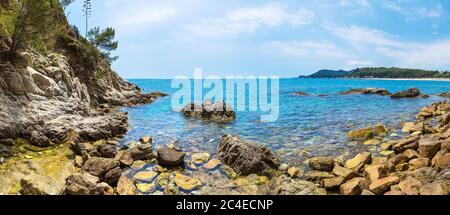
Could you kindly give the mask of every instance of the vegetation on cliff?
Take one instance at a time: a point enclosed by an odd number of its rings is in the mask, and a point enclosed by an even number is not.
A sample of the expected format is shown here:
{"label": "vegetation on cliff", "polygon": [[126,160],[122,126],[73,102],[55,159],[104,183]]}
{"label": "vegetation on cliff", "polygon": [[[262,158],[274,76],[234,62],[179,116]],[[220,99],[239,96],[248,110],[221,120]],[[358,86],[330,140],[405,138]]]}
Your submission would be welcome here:
{"label": "vegetation on cliff", "polygon": [[330,70],[320,70],[320,71],[308,76],[300,76],[300,78],[392,78],[396,79],[407,78],[450,78],[450,72],[444,71],[434,71],[417,69],[399,68],[371,67],[366,68],[358,68],[350,71],[338,70],[340,71]]}

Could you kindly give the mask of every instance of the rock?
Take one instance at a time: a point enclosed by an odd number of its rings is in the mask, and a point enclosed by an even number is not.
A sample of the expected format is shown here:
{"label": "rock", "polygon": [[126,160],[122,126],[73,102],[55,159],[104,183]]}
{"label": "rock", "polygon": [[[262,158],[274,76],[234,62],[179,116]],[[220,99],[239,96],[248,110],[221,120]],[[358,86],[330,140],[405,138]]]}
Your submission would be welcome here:
{"label": "rock", "polygon": [[340,193],[343,195],[360,195],[364,189],[366,189],[368,186],[368,181],[365,179],[360,177],[356,177],[346,182],[340,186]]}
{"label": "rock", "polygon": [[175,178],[174,176],[173,180],[177,186],[186,191],[191,191],[196,189],[203,185],[202,184],[199,179],[186,176],[179,173],[176,173]]}
{"label": "rock", "polygon": [[287,171],[288,175],[293,178],[296,178],[298,175],[300,171],[300,169],[296,167],[290,167]]}
{"label": "rock", "polygon": [[374,164],[370,165],[367,165],[364,169],[364,175],[368,178],[369,178],[371,182],[373,182],[378,179],[382,178],[386,176],[388,171],[387,166],[383,164]]}
{"label": "rock", "polygon": [[119,162],[114,160],[114,159],[107,158],[91,157],[90,159],[86,161],[86,162],[82,168],[82,170],[87,172],[93,175],[98,177],[103,178],[107,172],[119,166]]}
{"label": "rock", "polygon": [[56,182],[52,178],[45,176],[36,174],[33,174],[26,176],[20,180],[20,184],[21,188],[20,193],[24,195],[60,195],[63,193],[64,189],[64,184],[60,184]]}
{"label": "rock", "polygon": [[450,152],[450,141],[446,141],[442,142],[441,146],[441,150],[443,150],[449,152]]}
{"label": "rock", "polygon": [[345,178],[340,176],[336,177],[327,179],[323,179],[323,187],[328,190],[339,188],[341,184],[343,184],[345,182]]}
{"label": "rock", "polygon": [[361,195],[377,195],[372,192],[366,189],[362,191]]}
{"label": "rock", "polygon": [[410,160],[418,158],[419,156],[418,152],[412,149],[409,149],[405,151],[404,150],[403,155],[409,160]]}
{"label": "rock", "polygon": [[110,191],[107,191],[111,188],[103,184],[99,184],[99,178],[88,173],[78,173],[68,177],[66,180],[66,193],[69,195],[102,195],[109,194]]}
{"label": "rock", "polygon": [[380,152],[380,155],[388,157],[392,157],[390,156],[395,155],[395,151],[388,150],[384,150]]}
{"label": "rock", "polygon": [[385,96],[391,95],[391,93],[385,89],[381,88],[360,88],[356,89],[352,89],[338,93],[342,95],[357,94],[371,94]]}
{"label": "rock", "polygon": [[222,160],[222,162],[231,167],[240,175],[248,175],[254,173],[258,174],[261,173],[263,174],[268,173],[279,168],[279,164],[278,160],[274,158],[271,151],[267,148],[263,146],[256,145],[240,139],[238,136],[226,135],[221,138],[218,148],[218,152],[217,156]]}
{"label": "rock", "polygon": [[326,190],[320,188],[316,185],[314,183],[298,179],[293,179],[288,177],[280,176],[276,181],[276,189],[275,189],[273,194],[278,195],[325,195],[327,194]]}
{"label": "rock", "polygon": [[431,167],[422,167],[424,168],[417,169],[413,171],[410,175],[419,180],[424,184],[433,182],[434,181],[436,176],[438,173],[439,172],[435,169]]}
{"label": "rock", "polygon": [[389,191],[387,191],[387,192],[383,194],[385,195],[393,195],[395,196],[406,195],[405,193],[399,190],[393,190]]}
{"label": "rock", "polygon": [[349,140],[367,140],[373,137],[374,133],[374,132],[373,128],[369,127],[365,128],[348,132],[348,134],[347,135]]}
{"label": "rock", "polygon": [[127,167],[132,165],[134,161],[132,158],[131,152],[128,150],[123,150],[116,153],[114,160],[115,160],[119,161],[121,166]]}
{"label": "rock", "polygon": [[12,146],[15,145],[15,141],[12,139],[6,138],[8,139],[0,139],[0,145]]}
{"label": "rock", "polygon": [[128,178],[123,174],[122,175],[119,179],[117,186],[117,193],[120,195],[135,195],[136,193],[136,186],[135,186],[133,181]]}
{"label": "rock", "polygon": [[201,107],[192,103],[184,107],[181,111],[182,114],[187,117],[201,118],[210,120],[222,123],[231,122],[236,119],[236,112],[233,111],[232,107],[227,105],[224,101],[217,102],[214,104],[211,103],[211,101],[205,101]]}
{"label": "rock", "polygon": [[415,88],[410,88],[410,89],[396,93],[392,95],[391,94],[391,98],[395,99],[406,98],[415,98],[420,96],[421,94],[419,89]]}
{"label": "rock", "polygon": [[375,126],[374,129],[374,134],[377,136],[386,136],[388,134],[388,130],[384,125],[380,124],[379,124]]}
{"label": "rock", "polygon": [[426,157],[432,159],[436,153],[440,150],[441,146],[441,143],[437,138],[433,137],[422,137],[419,141],[419,146],[418,151],[420,156],[422,157]]}
{"label": "rock", "polygon": [[439,169],[449,169],[450,167],[450,153],[449,153],[446,151],[441,151],[436,154],[436,155],[433,159],[433,163],[432,161],[433,166]]}
{"label": "rock", "polygon": [[289,166],[288,164],[284,163],[280,165],[279,170],[282,172],[286,172],[288,170]]}
{"label": "rock", "polygon": [[137,191],[139,191],[141,193],[148,193],[152,192],[156,190],[156,188],[155,184],[151,183],[152,184],[144,183],[137,183],[136,185]]}
{"label": "rock", "polygon": [[75,167],[80,168],[84,165],[84,161],[82,157],[80,156],[76,156],[74,162]]}
{"label": "rock", "polygon": [[395,170],[398,172],[400,172],[404,171],[409,170],[410,166],[408,163],[402,163],[404,164],[399,164],[395,166]]}
{"label": "rock", "polygon": [[141,181],[147,182],[151,182],[157,177],[159,173],[152,171],[143,171],[136,173],[134,176],[135,179]]}
{"label": "rock", "polygon": [[309,93],[299,91],[299,92],[292,93],[295,95],[300,96],[308,96],[311,94],[307,94]]}
{"label": "rock", "polygon": [[150,144],[143,144],[130,148],[129,150],[131,157],[134,161],[139,160],[149,160],[153,158],[153,154],[152,145]]}
{"label": "rock", "polygon": [[114,158],[117,152],[117,150],[115,146],[107,144],[104,144],[97,147],[98,153],[99,151],[102,156],[102,157],[109,158]]}
{"label": "rock", "polygon": [[407,133],[411,133],[411,130],[412,132],[415,126],[415,123],[413,122],[408,122],[406,123],[405,123],[402,129],[402,132]]}
{"label": "rock", "polygon": [[105,182],[110,185],[115,186],[116,186],[119,179],[121,177],[122,171],[120,167],[117,167],[109,171],[105,174],[104,181]]}
{"label": "rock", "polygon": [[429,158],[415,158],[417,159],[413,159],[409,161],[409,164],[413,166],[414,166],[415,169],[419,169],[423,167],[427,167],[431,165],[431,162]]}
{"label": "rock", "polygon": [[371,163],[372,156],[371,153],[365,152],[361,153],[360,153],[353,158],[345,162],[345,167],[354,171],[355,172],[360,172],[366,163],[367,164]]}
{"label": "rock", "polygon": [[309,161],[309,167],[314,170],[325,171],[329,172],[333,170],[334,166],[334,159],[330,157],[314,157],[316,158],[311,158]]}
{"label": "rock", "polygon": [[338,176],[340,176],[344,178],[345,180],[349,180],[357,176],[357,175],[353,170],[338,166],[335,166],[332,172],[334,174]]}
{"label": "rock", "polygon": [[396,155],[396,156],[389,159],[388,162],[394,165],[395,166],[399,164],[403,164],[408,162],[409,160],[409,159],[406,155],[402,154],[400,154]]}
{"label": "rock", "polygon": [[420,195],[449,195],[449,193],[447,185],[441,182],[435,182],[427,184],[426,184],[421,187],[420,192],[419,190]]}
{"label": "rock", "polygon": [[30,143],[33,145],[42,147],[46,147],[51,145],[54,143],[51,143],[50,139],[42,133],[35,130],[31,132]]}
{"label": "rock", "polygon": [[336,176],[328,172],[318,171],[309,171],[311,172],[307,172],[304,176],[306,180],[311,181],[320,181],[324,179],[331,178],[335,177]]}
{"label": "rock", "polygon": [[376,145],[380,144],[380,141],[376,139],[372,139],[370,140],[364,141],[364,145]]}
{"label": "rock", "polygon": [[81,155],[83,151],[90,152],[94,150],[95,150],[95,148],[91,143],[85,142],[81,142],[79,143],[75,143],[73,144],[73,148],[77,154]]}
{"label": "rock", "polygon": [[391,186],[398,183],[400,180],[400,178],[396,176],[389,176],[387,177],[381,178],[373,181],[369,186],[369,190],[376,194],[381,194],[383,193]]}
{"label": "rock", "polygon": [[419,191],[422,186],[422,182],[419,180],[413,177],[410,176],[403,180],[399,183],[399,186],[402,192],[403,192],[407,195],[419,195]]}
{"label": "rock", "polygon": [[165,147],[163,148],[162,148],[157,151],[158,157],[158,163],[163,166],[171,167],[175,167],[180,166],[183,162],[184,156],[185,158],[185,153],[177,151],[173,149],[167,148],[169,147]]}
{"label": "rock", "polygon": [[191,160],[194,164],[199,165],[206,163],[210,158],[212,156],[208,153],[196,153],[191,156]]}
{"label": "rock", "polygon": [[153,140],[151,136],[146,136],[139,139],[140,143],[145,144],[152,144],[153,142]]}
{"label": "rock", "polygon": [[409,138],[400,140],[399,142],[394,145],[392,149],[397,153],[401,153],[406,150],[408,149],[412,149],[416,150],[418,147],[418,140],[421,139],[417,136],[414,136]]}
{"label": "rock", "polygon": [[384,164],[388,161],[386,157],[373,157],[372,159],[372,163],[370,164]]}
{"label": "rock", "polygon": [[217,159],[211,159],[211,160],[204,164],[203,167],[204,169],[208,170],[212,170],[217,168],[221,165],[221,161]]}

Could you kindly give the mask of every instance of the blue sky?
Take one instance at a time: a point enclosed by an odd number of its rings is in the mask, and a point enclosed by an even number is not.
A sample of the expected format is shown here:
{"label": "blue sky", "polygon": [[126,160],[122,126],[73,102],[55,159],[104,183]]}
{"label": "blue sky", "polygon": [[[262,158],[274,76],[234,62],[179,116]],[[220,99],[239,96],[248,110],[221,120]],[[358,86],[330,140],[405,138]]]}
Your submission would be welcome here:
{"label": "blue sky", "polygon": [[[179,75],[192,76],[194,67],[202,67],[205,75],[217,75],[223,77],[227,75],[276,75],[282,77],[293,77],[314,72],[320,69],[350,69],[358,67],[375,66],[419,68],[438,70],[450,70],[450,1],[442,0],[282,0],[275,1],[260,0],[113,0],[93,0],[93,11],[89,26],[115,27],[120,48],[113,53],[120,56],[119,60],[113,63],[113,69],[125,78],[172,78]],[[76,25],[82,32],[85,26],[81,8],[83,0],[77,0],[68,9],[70,23]]]}

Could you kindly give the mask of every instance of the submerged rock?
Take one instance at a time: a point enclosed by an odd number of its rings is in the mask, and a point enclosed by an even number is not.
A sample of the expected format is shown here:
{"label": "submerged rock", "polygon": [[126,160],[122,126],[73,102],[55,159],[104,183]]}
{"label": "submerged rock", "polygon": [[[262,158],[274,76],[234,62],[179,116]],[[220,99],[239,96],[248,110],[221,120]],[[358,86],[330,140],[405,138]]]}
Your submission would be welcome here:
{"label": "submerged rock", "polygon": [[308,96],[311,94],[307,94],[309,93],[298,91],[300,92],[294,92],[293,94],[297,96]]}
{"label": "submerged rock", "polygon": [[263,146],[256,145],[240,139],[238,136],[228,135],[224,135],[221,140],[218,147],[218,152],[217,156],[226,164],[231,167],[239,174],[244,175],[248,175],[254,173],[267,173],[273,170],[278,169],[279,163],[272,154],[272,152],[267,148]]}
{"label": "submerged rock", "polygon": [[367,140],[373,137],[374,136],[374,132],[373,128],[369,127],[365,128],[351,131],[347,134],[349,140]]}

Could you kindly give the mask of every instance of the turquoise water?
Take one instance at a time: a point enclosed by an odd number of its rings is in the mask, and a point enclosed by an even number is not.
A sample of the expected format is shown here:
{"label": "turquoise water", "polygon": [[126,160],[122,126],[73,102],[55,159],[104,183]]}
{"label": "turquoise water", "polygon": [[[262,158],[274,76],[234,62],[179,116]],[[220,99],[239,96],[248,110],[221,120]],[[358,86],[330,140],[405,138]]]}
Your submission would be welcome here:
{"label": "turquoise water", "polygon": [[[450,82],[426,81],[358,80],[348,79],[280,79],[280,117],[278,121],[271,123],[259,123],[260,112],[238,112],[238,118],[234,123],[226,124],[220,124],[194,119],[185,118],[180,113],[172,111],[171,104],[171,97],[162,98],[150,105],[121,109],[129,113],[129,121],[131,128],[124,138],[123,143],[133,142],[146,135],[151,135],[157,145],[165,145],[177,140],[184,151],[207,151],[214,154],[220,137],[224,134],[239,134],[242,138],[254,141],[269,147],[283,159],[288,160],[299,161],[299,153],[311,156],[324,155],[337,155],[359,149],[361,144],[350,147],[346,135],[348,131],[381,123],[389,127],[393,132],[392,139],[399,138],[403,135],[399,130],[402,122],[413,121],[420,108],[443,99],[437,96],[432,96],[427,99],[408,99],[394,100],[387,97],[375,95],[340,95],[336,93],[353,88],[361,88],[374,87],[388,89],[391,93],[417,86],[425,94],[434,94],[450,91]],[[142,88],[144,92],[160,91],[171,94],[179,89],[171,89],[171,80],[129,80]],[[291,94],[297,91],[303,91],[313,95],[302,97]],[[318,94],[327,94],[327,97],[319,97]]]}

